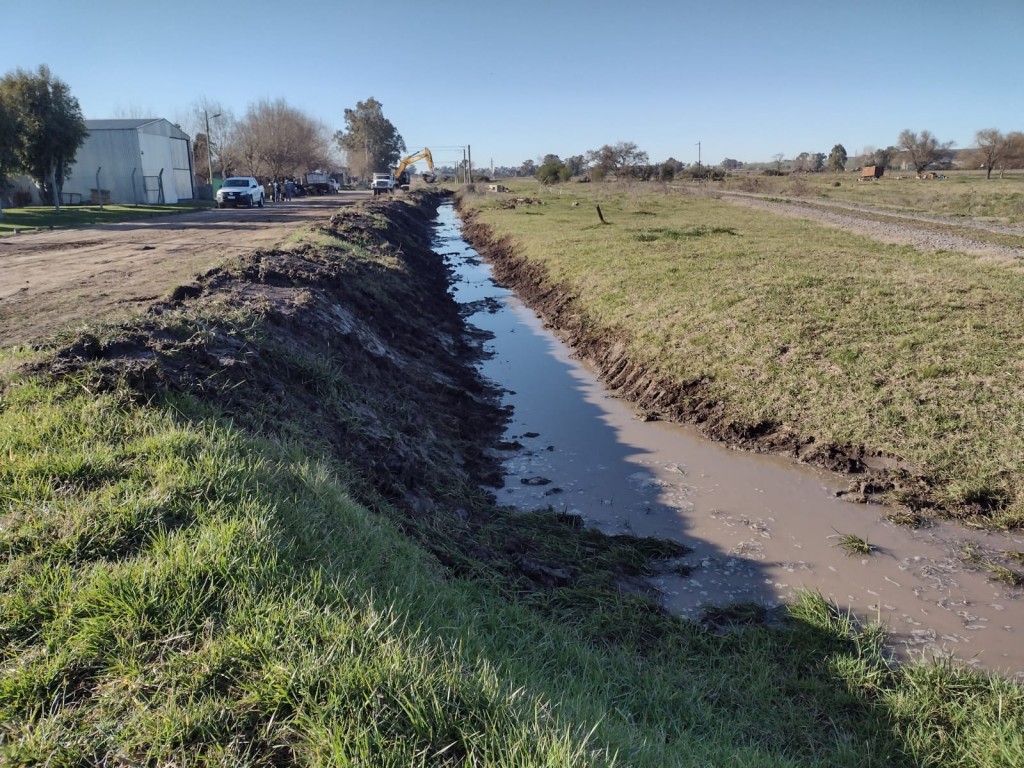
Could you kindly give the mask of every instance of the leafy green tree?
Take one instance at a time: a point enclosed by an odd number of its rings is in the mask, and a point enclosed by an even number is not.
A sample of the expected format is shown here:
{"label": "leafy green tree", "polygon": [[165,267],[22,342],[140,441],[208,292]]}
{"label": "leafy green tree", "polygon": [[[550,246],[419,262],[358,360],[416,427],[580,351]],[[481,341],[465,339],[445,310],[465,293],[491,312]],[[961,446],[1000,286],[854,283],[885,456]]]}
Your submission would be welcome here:
{"label": "leafy green tree", "polygon": [[644,164],[635,165],[629,168],[628,172],[631,177],[644,181],[649,181],[654,178],[659,174],[660,169],[660,165],[653,165],[649,163],[642,163]]}
{"label": "leafy green tree", "polygon": [[537,168],[535,162],[531,159],[526,159],[519,168],[519,175],[525,177],[535,175]]}
{"label": "leafy green tree", "polygon": [[930,164],[943,162],[949,158],[949,151],[954,142],[940,142],[930,131],[924,130],[919,134],[906,129],[900,133],[898,140],[898,146],[906,155],[919,175]]}
{"label": "leafy green tree", "polygon": [[679,161],[673,157],[669,157],[663,164],[669,166],[673,172],[674,175],[681,173],[686,167],[685,163]]}
{"label": "leafy green tree", "polygon": [[3,217],[4,192],[8,176],[14,172],[19,166],[17,150],[20,133],[20,125],[12,109],[8,108],[0,98],[0,218]]}
{"label": "leafy green tree", "polygon": [[574,155],[565,160],[566,165],[570,170],[572,175],[575,176],[582,175],[586,169],[586,158],[582,155]]}
{"label": "leafy green tree", "polygon": [[571,170],[555,156],[555,160],[550,160],[544,163],[536,172],[535,177],[543,184],[551,184],[568,181],[572,175]]}
{"label": "leafy green tree", "polygon": [[829,170],[837,173],[845,171],[846,164],[848,159],[848,155],[845,147],[841,144],[836,144],[831,150],[827,161]]}
{"label": "leafy green tree", "polygon": [[34,73],[19,69],[0,78],[0,99],[13,113],[20,126],[20,138],[15,149],[20,168],[34,179],[42,191],[43,198],[52,201],[56,212],[60,213],[60,193],[78,150],[88,134],[78,100],[72,96],[66,83],[55,77],[45,65],[41,65]]}
{"label": "leafy green tree", "polygon": [[375,172],[382,172],[397,165],[402,156],[406,153],[406,144],[393,124],[384,116],[381,103],[372,97],[364,102],[358,102],[355,109],[345,109],[344,115],[346,130],[335,132],[335,139],[340,149],[347,154],[349,166],[356,175],[364,178]]}
{"label": "leafy green tree", "polygon": [[893,162],[900,150],[896,147],[891,145],[887,147],[874,150],[871,158],[872,164],[884,168],[888,168]]}
{"label": "leafy green tree", "polygon": [[613,145],[605,145],[598,149],[588,152],[588,160],[595,170],[600,170],[600,179],[611,173],[622,175],[638,175],[633,172],[648,163],[648,155],[632,142],[619,142]]}

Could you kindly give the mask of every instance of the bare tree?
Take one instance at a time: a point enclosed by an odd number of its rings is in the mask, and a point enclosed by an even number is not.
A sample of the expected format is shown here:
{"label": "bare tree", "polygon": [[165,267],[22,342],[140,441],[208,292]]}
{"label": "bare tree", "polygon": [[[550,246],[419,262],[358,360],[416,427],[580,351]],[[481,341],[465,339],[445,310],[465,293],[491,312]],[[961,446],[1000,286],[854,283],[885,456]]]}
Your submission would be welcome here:
{"label": "bare tree", "polygon": [[144,107],[134,103],[130,103],[126,106],[119,105],[114,111],[113,116],[119,119],[137,119],[156,118],[157,114],[154,110],[148,107]]}
{"label": "bare tree", "polygon": [[906,129],[900,133],[898,140],[898,146],[906,155],[919,175],[930,164],[942,162],[949,159],[950,152],[953,142],[940,142],[930,131],[924,130],[919,135],[915,132]]}
{"label": "bare tree", "polygon": [[1009,137],[993,127],[977,131],[975,135],[975,141],[977,145],[977,156],[986,170],[986,178],[990,179],[993,168],[1000,167],[1000,172],[1004,167],[1008,153],[1011,148]]}
{"label": "bare tree", "polygon": [[232,175],[243,172],[247,175],[259,177],[264,169],[261,161],[258,137],[242,122],[236,128],[231,137],[226,153],[231,160]]}
{"label": "bare tree", "polygon": [[286,175],[295,175],[314,168],[327,168],[329,163],[326,130],[322,124],[295,108],[291,107],[281,98],[272,102],[264,100],[250,107],[242,123],[245,131],[250,133],[255,145],[261,168],[270,178],[281,178]]}
{"label": "bare tree", "polygon": [[1024,132],[1017,131],[1007,134],[1007,148],[1000,169],[1000,176],[1002,177],[1003,168],[1020,168],[1024,167]]}
{"label": "bare tree", "polygon": [[272,101],[264,100],[250,106],[246,114],[226,139],[223,155],[230,166],[257,177],[280,178],[297,175],[315,168],[329,168],[331,164],[328,130],[323,124],[297,109],[288,105],[282,98]]}
{"label": "bare tree", "polygon": [[[198,175],[205,178],[211,174],[208,165],[221,169],[222,179],[228,175],[227,171],[237,166],[237,162],[232,160],[229,155],[230,139],[235,130],[236,120],[232,111],[220,102],[209,98],[204,95],[194,102],[185,114],[177,114],[175,122],[178,126],[192,137]],[[207,140],[209,144],[209,156],[206,148]]]}

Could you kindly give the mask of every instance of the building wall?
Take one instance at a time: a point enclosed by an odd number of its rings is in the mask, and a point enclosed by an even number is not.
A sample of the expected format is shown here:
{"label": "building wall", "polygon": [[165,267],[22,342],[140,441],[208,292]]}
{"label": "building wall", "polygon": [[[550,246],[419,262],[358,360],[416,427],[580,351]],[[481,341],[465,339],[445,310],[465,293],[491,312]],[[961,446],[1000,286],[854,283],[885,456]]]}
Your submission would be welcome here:
{"label": "building wall", "polygon": [[[181,200],[186,200],[195,198],[193,166],[189,136],[164,119],[143,126],[138,129],[142,164],[146,175],[152,177],[162,177],[164,203],[175,203]],[[151,189],[147,202],[157,202]],[[155,186],[153,182],[147,188]]]}
{"label": "building wall", "polygon": [[138,136],[141,155],[141,164],[146,178],[146,196],[142,201],[150,203],[159,203],[159,185],[162,181],[163,201],[169,204],[194,197],[188,140],[149,134],[140,132]]}
{"label": "building wall", "polygon": [[[69,177],[65,181],[63,189],[65,202],[69,201],[71,193],[81,196],[81,202],[89,202],[94,196],[93,190],[108,190],[110,203],[131,204],[145,201],[142,191],[142,173],[138,130],[131,128],[112,130],[93,130],[79,149]],[[97,170],[99,170],[99,186],[97,186]],[[133,169],[135,184],[133,188]]]}
{"label": "building wall", "polygon": [[[64,186],[64,201],[87,202],[98,198],[94,190],[106,190],[110,195],[104,199],[116,204],[155,204],[161,201],[160,186],[162,169],[163,202],[172,203],[195,198],[194,179],[189,137],[167,120],[159,119],[140,125],[93,128],[76,155],[76,161]],[[99,169],[99,182],[97,186],[97,169]]]}

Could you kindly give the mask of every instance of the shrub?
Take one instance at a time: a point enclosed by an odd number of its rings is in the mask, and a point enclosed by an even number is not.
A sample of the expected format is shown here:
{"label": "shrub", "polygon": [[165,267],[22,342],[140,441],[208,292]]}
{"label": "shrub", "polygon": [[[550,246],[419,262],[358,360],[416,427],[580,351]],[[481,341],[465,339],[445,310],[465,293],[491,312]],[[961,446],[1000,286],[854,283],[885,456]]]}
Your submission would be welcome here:
{"label": "shrub", "polygon": [[540,167],[534,176],[543,184],[550,184],[568,181],[571,177],[571,170],[563,163],[559,161],[549,161]]}

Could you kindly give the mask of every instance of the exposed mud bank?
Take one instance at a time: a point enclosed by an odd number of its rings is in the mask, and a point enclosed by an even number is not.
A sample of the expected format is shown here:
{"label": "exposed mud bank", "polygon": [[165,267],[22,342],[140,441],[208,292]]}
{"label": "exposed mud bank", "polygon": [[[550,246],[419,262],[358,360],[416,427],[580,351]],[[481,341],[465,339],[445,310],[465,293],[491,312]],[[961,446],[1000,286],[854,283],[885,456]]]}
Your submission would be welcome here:
{"label": "exposed mud bank", "polygon": [[947,517],[967,517],[987,512],[981,502],[974,508],[948,509],[940,507],[927,474],[900,457],[890,456],[864,445],[840,445],[820,442],[812,435],[802,434],[797,426],[767,421],[754,424],[741,422],[728,406],[710,395],[710,378],[681,381],[669,379],[630,358],[627,340],[622,332],[597,326],[588,316],[569,286],[552,283],[545,267],[518,254],[510,238],[498,236],[469,209],[462,207],[463,237],[492,263],[496,280],[510,288],[598,372],[602,381],[615,395],[633,403],[648,420],[662,420],[695,425],[703,435],[741,450],[786,455],[805,463],[850,476],[850,485],[839,494],[848,500],[865,503],[881,502],[904,509],[904,522],[920,522],[920,516],[931,514]]}

